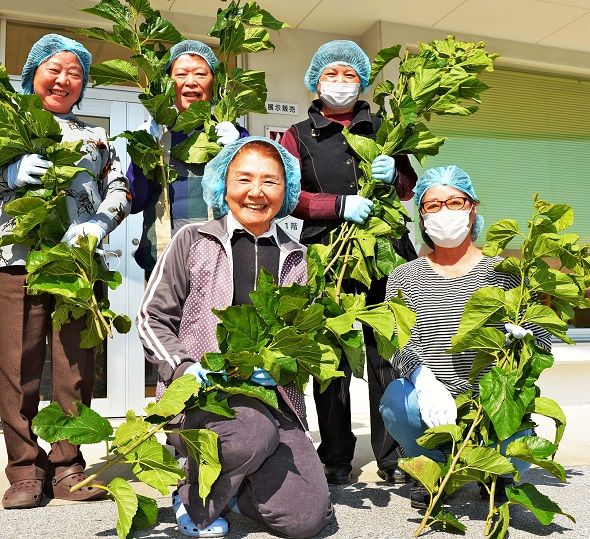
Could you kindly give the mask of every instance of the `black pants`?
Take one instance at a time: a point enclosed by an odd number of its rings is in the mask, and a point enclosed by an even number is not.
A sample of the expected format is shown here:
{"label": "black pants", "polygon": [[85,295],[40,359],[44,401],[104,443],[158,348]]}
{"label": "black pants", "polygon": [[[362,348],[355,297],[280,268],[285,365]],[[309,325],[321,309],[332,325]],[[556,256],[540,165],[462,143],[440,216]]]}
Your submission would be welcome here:
{"label": "black pants", "polygon": [[[319,385],[314,382],[314,397],[318,418],[321,442],[317,450],[322,463],[333,466],[348,466],[353,459],[356,440],[351,427],[351,410],[350,393],[351,369],[343,357],[339,369],[345,372],[345,377],[334,379],[323,393],[319,393]],[[380,400],[389,383],[397,377],[391,363],[379,357],[372,329],[363,326],[363,331],[366,349],[366,359],[370,412],[371,436],[371,444],[379,469],[389,469],[395,466],[399,457],[398,450],[399,445],[386,430],[379,409]],[[367,299],[367,304],[379,303],[384,300],[386,279],[382,279],[373,285]]]}

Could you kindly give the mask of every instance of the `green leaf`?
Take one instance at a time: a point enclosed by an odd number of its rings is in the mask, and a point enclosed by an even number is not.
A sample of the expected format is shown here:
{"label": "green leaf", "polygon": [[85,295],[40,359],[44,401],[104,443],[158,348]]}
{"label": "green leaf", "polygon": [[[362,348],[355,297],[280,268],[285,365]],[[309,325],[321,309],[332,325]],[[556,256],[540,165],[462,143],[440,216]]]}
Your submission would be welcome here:
{"label": "green leaf", "polygon": [[187,447],[189,454],[198,464],[198,473],[199,495],[204,503],[220,473],[222,468],[219,458],[218,449],[218,434],[212,431],[203,429],[182,429],[178,433],[183,439]]}
{"label": "green leaf", "polygon": [[[167,126],[174,125],[178,114],[175,108],[173,108],[174,102],[174,97],[172,81],[170,79],[167,91],[158,94],[154,96],[150,96],[149,94],[140,94],[139,98],[141,102],[148,111],[152,117],[158,124]],[[151,138],[152,138],[149,133],[145,133]],[[178,148],[178,145],[173,147]]]}
{"label": "green leaf", "polygon": [[489,256],[495,256],[501,253],[514,237],[519,234],[518,221],[511,219],[503,219],[493,224],[488,230],[486,237],[487,241],[494,243],[498,250],[492,254],[491,252],[485,252]]}
{"label": "green leaf", "polygon": [[509,527],[510,518],[509,505],[508,503],[504,503],[497,508],[497,519],[494,526],[491,531],[487,539],[502,539],[505,537]]}
{"label": "green leaf", "polygon": [[302,332],[314,332],[323,327],[325,322],[324,311],[324,306],[320,304],[315,303],[299,312],[293,321],[293,326]]}
{"label": "green leaf", "polygon": [[137,494],[138,508],[133,518],[131,528],[129,533],[132,534],[137,531],[147,528],[152,528],[156,525],[158,513],[158,508],[156,500],[142,495]]}
{"label": "green leaf", "polygon": [[442,523],[442,528],[445,530],[452,528],[460,533],[464,533],[467,527],[459,521],[454,515],[447,511],[441,509],[436,515],[436,519]]}
{"label": "green leaf", "polygon": [[535,486],[527,483],[523,483],[518,486],[510,486],[506,487],[506,492],[510,503],[522,505],[531,511],[542,525],[549,525],[552,521],[555,514],[560,514],[565,516],[575,523],[574,517],[562,511],[560,507],[546,496],[537,490]]}
{"label": "green leaf", "polygon": [[189,108],[179,114],[174,125],[174,131],[181,131],[187,134],[200,127],[207,121],[211,120],[211,104],[206,101],[198,101],[190,104]]}
{"label": "green leaf", "polygon": [[121,538],[126,538],[131,531],[133,520],[138,510],[139,504],[138,498],[129,483],[124,479],[116,477],[108,484],[108,491],[116,503],[118,518],[116,526],[117,535]]}
{"label": "green leaf", "polygon": [[366,325],[371,327],[387,339],[391,339],[396,328],[395,317],[393,312],[386,306],[381,306],[377,308],[372,308],[356,313],[356,319]]}
{"label": "green leaf", "polygon": [[183,37],[170,22],[158,16],[153,16],[146,19],[146,21],[140,25],[140,29],[147,40],[154,41],[160,41],[173,43],[177,43],[183,40]]}
{"label": "green leaf", "polygon": [[138,68],[126,60],[115,59],[96,64],[91,65],[91,76],[95,85],[107,85],[133,83],[139,86],[139,75]]}
{"label": "green leaf", "polygon": [[354,323],[356,319],[356,314],[353,312],[348,312],[341,315],[334,317],[328,318],[326,321],[326,328],[331,331],[334,335],[338,337],[343,335],[351,331]]}
{"label": "green leaf", "polygon": [[113,434],[113,429],[107,420],[77,400],[75,413],[66,414],[55,401],[38,412],[32,423],[32,430],[34,434],[50,443],[62,440],[66,440],[75,445],[98,443],[106,440]]}
{"label": "green leaf", "polygon": [[480,350],[484,352],[493,353],[503,349],[505,344],[505,336],[503,332],[495,328],[484,327],[472,331],[466,335],[460,340],[456,340],[450,350],[453,353],[459,353],[468,350]]}
{"label": "green leaf", "polygon": [[407,344],[411,336],[411,330],[415,323],[416,319],[416,314],[411,309],[407,307],[403,299],[399,298],[390,298],[388,305],[389,308],[395,317],[397,337],[399,342],[399,347],[402,348]]}
{"label": "green leaf", "polygon": [[482,405],[492,422],[500,440],[505,440],[514,434],[520,427],[524,413],[530,403],[525,400],[529,396],[516,387],[518,371],[506,372],[497,367],[493,367],[489,372],[484,375],[480,381],[480,396]]}
{"label": "green leaf", "polygon": [[556,435],[554,443],[558,447],[564,432],[566,424],[566,418],[564,413],[559,404],[552,399],[543,396],[535,398],[529,411],[553,419],[556,425]]}
{"label": "green leaf", "polygon": [[134,412],[130,410],[127,413],[125,422],[119,425],[115,431],[113,442],[113,447],[116,448],[121,453],[125,451],[125,447],[133,443],[148,432],[151,426],[141,417],[136,416]]}
{"label": "green leaf", "polygon": [[497,287],[482,287],[473,294],[467,302],[465,306],[457,334],[450,339],[453,347],[473,331],[490,322],[500,321],[505,315],[505,292],[501,289]]}
{"label": "green leaf", "polygon": [[477,351],[477,352],[472,364],[471,369],[469,375],[469,382],[473,384],[484,370],[489,366],[497,362],[497,357],[495,353],[489,353],[485,350],[481,349]]}
{"label": "green leaf", "polygon": [[556,446],[547,440],[534,436],[525,436],[512,441],[508,446],[506,450],[506,456],[518,458],[534,464],[548,471],[562,481],[566,482],[566,473],[563,467],[553,460],[546,460],[553,456],[557,450]]}
{"label": "green leaf", "polygon": [[457,425],[448,424],[450,425],[444,425],[428,428],[423,435],[419,437],[416,441],[422,447],[429,449],[434,449],[445,443],[454,441],[456,442],[462,440],[462,429]]}
{"label": "green leaf", "polygon": [[467,447],[464,451],[461,456],[460,460],[470,468],[478,470],[487,473],[499,475],[514,473],[515,469],[508,459],[494,449],[486,447]]}
{"label": "green leaf", "polygon": [[390,47],[381,49],[376,56],[372,62],[369,80],[369,85],[373,84],[376,77],[389,62],[395,58],[399,58],[399,53],[402,45],[395,45]]}
{"label": "green leaf", "polygon": [[209,141],[207,134],[203,132],[195,132],[184,141],[174,146],[171,153],[175,157],[186,163],[195,164],[206,163],[220,151],[221,146],[215,142]]}
{"label": "green leaf", "polygon": [[125,26],[130,17],[130,13],[129,9],[117,0],[102,0],[97,4],[90,8],[84,8],[82,11],[93,14],[105,19],[110,20],[121,25]]}
{"label": "green leaf", "polygon": [[550,307],[543,305],[530,305],[526,310],[523,317],[522,322],[527,322],[535,324],[545,329],[552,334],[569,344],[573,344],[573,340],[566,335],[567,325]]}
{"label": "green leaf", "polygon": [[198,393],[200,386],[194,375],[186,374],[175,380],[167,387],[160,400],[148,404],[145,409],[149,421],[153,416],[158,423],[161,418],[168,418],[173,417],[182,412],[187,401]]}
{"label": "green leaf", "polygon": [[246,28],[245,31],[244,39],[239,49],[239,52],[246,53],[254,53],[274,48],[274,46],[271,41],[268,31],[263,28]]}
{"label": "green leaf", "polygon": [[431,494],[436,493],[438,489],[438,482],[441,477],[441,464],[434,461],[424,456],[419,456],[412,458],[404,458],[398,460],[398,464],[401,469],[405,471],[420,482]]}
{"label": "green leaf", "polygon": [[539,212],[541,214],[548,218],[555,226],[557,231],[562,231],[568,228],[573,224],[574,218],[574,212],[571,206],[564,204],[552,204],[538,199],[535,203],[535,207]]}
{"label": "green leaf", "polygon": [[249,2],[248,5],[256,5],[256,8],[252,14],[248,16],[245,20],[248,24],[253,25],[261,26],[275,30],[279,30],[290,26],[286,23],[282,22],[273,17],[269,12],[263,9],[260,9],[257,5],[252,2]]}
{"label": "green leaf", "polygon": [[213,309],[212,312],[220,319],[221,323],[228,331],[227,343],[234,352],[247,351],[256,351],[267,344],[269,340],[267,333],[267,326],[257,313],[256,308],[252,305],[231,306],[223,310]]}
{"label": "green leaf", "polygon": [[137,449],[125,455],[125,461],[132,463],[132,470],[134,474],[139,480],[156,489],[163,495],[167,495],[169,491],[169,486],[176,486],[179,480],[184,477],[184,473],[179,467],[178,463],[174,457],[165,446],[161,445],[156,438],[152,436],[139,445]]}
{"label": "green leaf", "polygon": [[371,164],[375,158],[381,154],[381,152],[376,142],[373,140],[364,136],[352,134],[345,127],[342,132],[342,133],[348,144],[359,157],[364,161]]}
{"label": "green leaf", "polygon": [[231,418],[235,417],[235,412],[229,405],[226,395],[216,391],[210,391],[199,394],[198,409],[219,415],[223,417]]}
{"label": "green leaf", "polygon": [[229,395],[243,395],[257,399],[270,407],[278,410],[279,409],[276,391],[272,388],[268,388],[246,381],[239,380],[234,378],[230,378],[226,381],[220,378],[215,381],[215,387],[218,388]]}

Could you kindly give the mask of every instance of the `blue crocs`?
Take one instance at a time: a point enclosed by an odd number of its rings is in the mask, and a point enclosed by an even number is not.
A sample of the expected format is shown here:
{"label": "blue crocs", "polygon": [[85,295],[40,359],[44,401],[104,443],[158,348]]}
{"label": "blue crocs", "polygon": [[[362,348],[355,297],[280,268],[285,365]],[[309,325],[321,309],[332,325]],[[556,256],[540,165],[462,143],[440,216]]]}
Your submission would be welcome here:
{"label": "blue crocs", "polygon": [[226,519],[220,517],[204,529],[199,529],[194,523],[186,511],[186,509],[181,500],[177,490],[172,495],[172,506],[175,513],[177,524],[180,532],[184,535],[189,537],[210,538],[226,537],[229,529],[229,525]]}

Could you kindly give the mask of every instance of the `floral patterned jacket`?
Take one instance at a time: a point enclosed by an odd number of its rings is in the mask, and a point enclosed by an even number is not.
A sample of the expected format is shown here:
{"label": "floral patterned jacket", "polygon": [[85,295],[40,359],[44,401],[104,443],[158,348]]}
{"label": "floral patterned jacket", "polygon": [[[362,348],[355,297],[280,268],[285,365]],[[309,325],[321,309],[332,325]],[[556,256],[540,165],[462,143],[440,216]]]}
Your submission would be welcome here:
{"label": "floral patterned jacket", "polygon": [[[81,150],[85,155],[78,161],[77,166],[86,168],[88,172],[79,174],[73,179],[67,199],[67,206],[71,223],[79,224],[94,218],[107,234],[114,230],[129,213],[131,205],[131,196],[127,179],[121,170],[121,166],[104,128],[90,125],[77,118],[73,113],[64,115],[54,115],[61,128],[63,141],[84,140]],[[9,234],[14,225],[13,217],[3,211],[4,205],[14,198],[15,190],[8,188],[7,167],[0,167],[0,236]],[[27,246],[14,244],[0,248],[0,266],[24,265],[28,252]]]}

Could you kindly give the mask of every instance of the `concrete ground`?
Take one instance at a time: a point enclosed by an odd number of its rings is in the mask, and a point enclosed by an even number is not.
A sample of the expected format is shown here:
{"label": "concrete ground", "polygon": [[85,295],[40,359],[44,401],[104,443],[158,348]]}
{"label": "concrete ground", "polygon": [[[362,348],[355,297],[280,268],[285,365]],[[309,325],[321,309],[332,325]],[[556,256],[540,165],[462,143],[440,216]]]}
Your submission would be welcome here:
{"label": "concrete ground", "polygon": [[[357,538],[411,538],[420,520],[419,514],[409,506],[409,485],[392,487],[379,480],[370,447],[369,417],[365,383],[361,380],[353,380],[352,388],[353,408],[353,427],[358,440],[354,464],[355,470],[355,482],[348,486],[331,488],[332,499],[336,509],[336,519],[323,530],[318,537]],[[590,535],[590,517],[588,506],[590,490],[590,404],[563,406],[569,424],[556,459],[567,468],[568,484],[561,484],[541,469],[530,470],[522,479],[536,484],[540,490],[559,504],[562,510],[573,515],[577,522],[573,523],[563,516],[557,516],[550,526],[542,526],[529,512],[519,507],[512,507],[510,539],[522,539],[540,536],[587,539]],[[0,510],[0,538],[66,538],[115,537],[116,508],[111,501],[80,503],[45,500],[41,508],[13,511]],[[477,488],[471,485],[463,489],[449,500],[449,508],[467,527],[466,537],[482,537],[487,505],[480,501]],[[144,530],[135,536],[142,538],[176,538],[183,537],[178,531],[170,505],[170,498],[136,483],[138,491],[158,498],[160,509],[157,526],[152,530]],[[275,537],[258,524],[238,515],[231,515],[229,539],[248,537],[254,539]],[[102,446],[84,448],[89,468],[94,468],[100,461]],[[312,398],[308,400],[308,411],[313,439],[319,439]],[[553,434],[550,423],[541,422],[538,433],[551,439]],[[0,444],[0,467],[5,467],[6,457],[4,445]],[[436,539],[449,538],[451,534],[440,532],[427,534]],[[9,486],[3,473],[0,477],[0,493]],[[121,468],[110,474],[129,476],[127,471]]]}

